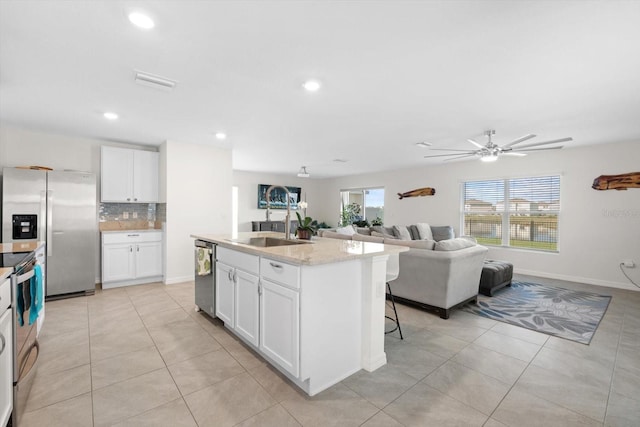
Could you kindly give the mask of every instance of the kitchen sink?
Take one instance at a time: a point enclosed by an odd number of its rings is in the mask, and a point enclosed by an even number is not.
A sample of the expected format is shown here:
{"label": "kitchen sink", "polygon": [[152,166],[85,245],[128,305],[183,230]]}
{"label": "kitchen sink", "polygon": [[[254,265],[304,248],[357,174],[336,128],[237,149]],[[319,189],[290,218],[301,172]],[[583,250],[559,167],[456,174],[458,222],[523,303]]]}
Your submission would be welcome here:
{"label": "kitchen sink", "polygon": [[287,240],[282,238],[272,237],[253,237],[255,238],[244,239],[240,239],[230,240],[231,242],[244,244],[259,247],[289,246],[290,245],[306,244],[310,243],[309,241],[299,240]]}

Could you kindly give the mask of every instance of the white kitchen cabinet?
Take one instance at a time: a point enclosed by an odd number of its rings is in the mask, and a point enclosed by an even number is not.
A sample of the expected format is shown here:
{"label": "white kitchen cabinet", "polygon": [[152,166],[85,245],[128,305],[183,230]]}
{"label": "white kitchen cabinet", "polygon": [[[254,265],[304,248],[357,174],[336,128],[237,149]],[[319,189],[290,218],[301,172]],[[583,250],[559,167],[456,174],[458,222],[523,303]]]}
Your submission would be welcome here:
{"label": "white kitchen cabinet", "polygon": [[226,326],[254,346],[258,347],[259,331],[259,296],[258,291],[259,279],[258,275],[259,267],[259,257],[223,248],[218,248],[217,255],[216,282],[216,316],[223,320]]}
{"label": "white kitchen cabinet", "polygon": [[4,279],[0,285],[0,426],[5,426],[8,422],[12,412],[13,406],[13,331],[12,322],[13,318],[10,306],[11,301],[11,287],[9,279]]}
{"label": "white kitchen cabinet", "polygon": [[149,151],[103,146],[101,152],[101,202],[110,202],[155,203],[159,201],[158,189],[159,185],[159,153]]}
{"label": "white kitchen cabinet", "polygon": [[237,333],[254,346],[258,346],[259,336],[259,291],[258,287],[259,281],[259,277],[240,270],[237,270],[235,277],[236,281],[235,294],[235,329]]}
{"label": "white kitchen cabinet", "polygon": [[260,332],[259,349],[272,360],[297,378],[299,374],[299,292],[267,280],[263,279],[261,283],[260,310]]}
{"label": "white kitchen cabinet", "polygon": [[102,234],[102,285],[104,289],[122,286],[145,283],[162,280],[162,231],[140,231],[138,232],[106,232]]}
{"label": "white kitchen cabinet", "polygon": [[215,287],[216,316],[223,321],[226,326],[232,330],[235,326],[234,318],[235,319],[234,311],[235,303],[235,282],[233,276],[234,272],[234,268],[219,261],[216,264],[216,289]]}

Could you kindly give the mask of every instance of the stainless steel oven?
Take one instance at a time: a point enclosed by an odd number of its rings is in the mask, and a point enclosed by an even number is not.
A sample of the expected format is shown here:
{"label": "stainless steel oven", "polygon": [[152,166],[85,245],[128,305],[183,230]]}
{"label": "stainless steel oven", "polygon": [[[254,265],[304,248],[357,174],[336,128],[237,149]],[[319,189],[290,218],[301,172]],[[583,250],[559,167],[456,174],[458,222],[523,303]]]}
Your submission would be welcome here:
{"label": "stainless steel oven", "polygon": [[[44,288],[42,284],[42,271],[38,271],[38,259],[35,252],[26,252],[20,253],[13,252],[0,254],[0,267],[13,267],[13,272],[10,277],[11,285],[11,303],[13,330],[13,411],[10,425],[18,427],[20,419],[24,412],[26,402],[35,374],[39,352],[39,345],[37,340],[38,328],[38,314],[41,309],[44,298]],[[39,280],[34,281],[37,275]]]}

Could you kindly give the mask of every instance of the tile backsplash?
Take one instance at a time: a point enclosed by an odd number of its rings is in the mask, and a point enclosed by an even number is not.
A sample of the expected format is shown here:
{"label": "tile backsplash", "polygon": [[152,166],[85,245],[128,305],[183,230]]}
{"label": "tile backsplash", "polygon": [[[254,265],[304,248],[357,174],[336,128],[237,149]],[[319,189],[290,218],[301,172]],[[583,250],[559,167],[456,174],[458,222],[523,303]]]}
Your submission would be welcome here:
{"label": "tile backsplash", "polygon": [[166,221],[166,204],[162,203],[151,203],[147,204],[139,203],[99,203],[99,223],[101,231],[102,230],[133,229],[161,228],[161,224]]}

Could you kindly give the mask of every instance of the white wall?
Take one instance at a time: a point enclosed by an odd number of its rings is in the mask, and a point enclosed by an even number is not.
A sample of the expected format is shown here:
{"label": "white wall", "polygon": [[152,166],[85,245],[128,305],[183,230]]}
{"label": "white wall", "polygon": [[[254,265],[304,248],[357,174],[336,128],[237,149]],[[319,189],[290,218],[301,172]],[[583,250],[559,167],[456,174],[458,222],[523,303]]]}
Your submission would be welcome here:
{"label": "white wall", "polygon": [[232,158],[231,151],[208,146],[179,142],[167,141],[160,147],[161,165],[161,200],[166,201],[165,248],[166,248],[165,279],[166,284],[176,283],[193,280],[194,276],[193,265],[193,240],[190,234],[231,234],[231,214]]}
{"label": "white wall", "polygon": [[[238,232],[252,231],[251,221],[262,221],[266,219],[265,215],[266,209],[257,209],[257,193],[259,184],[279,185],[301,187],[302,191],[302,200],[306,200],[308,204],[307,215],[319,221],[327,221],[327,219],[317,216],[326,199],[322,189],[324,185],[322,180],[315,180],[311,178],[299,178],[295,175],[287,174],[267,174],[242,171],[233,171],[233,185],[238,187]],[[287,210],[277,210],[271,209],[271,221],[284,220]],[[291,220],[297,220],[294,210],[291,214]]]}
{"label": "white wall", "polygon": [[[607,144],[581,148],[567,149],[545,153],[531,154],[524,158],[501,158],[497,163],[484,163],[477,161],[453,162],[435,166],[331,179],[324,182],[326,198],[318,215],[326,218],[340,211],[339,190],[360,187],[385,187],[385,225],[427,222],[433,225],[453,225],[458,235],[460,227],[460,182],[469,180],[561,173],[561,215],[559,229],[560,236],[559,253],[550,253],[503,248],[490,248],[489,258],[512,261],[517,272],[541,276],[637,290],[620,272],[619,265],[622,259],[630,259],[640,265],[640,189],[597,191],[590,188],[595,177],[604,174],[616,174],[640,171],[640,142]],[[399,200],[396,194],[422,187],[435,187],[436,195]],[[640,283],[640,268],[626,270],[636,283]]]}

